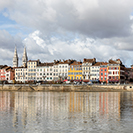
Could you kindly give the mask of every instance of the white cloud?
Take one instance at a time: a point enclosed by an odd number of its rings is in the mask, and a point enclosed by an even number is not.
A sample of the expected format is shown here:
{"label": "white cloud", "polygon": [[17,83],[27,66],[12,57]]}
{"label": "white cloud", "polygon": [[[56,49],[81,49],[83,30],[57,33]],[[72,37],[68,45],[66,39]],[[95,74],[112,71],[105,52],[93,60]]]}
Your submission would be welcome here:
{"label": "white cloud", "polygon": [[133,1],[129,0],[114,0],[110,1],[106,0],[81,0],[64,0],[15,0],[8,0],[4,1],[0,1],[0,10],[3,15],[17,22],[17,24],[29,28],[36,32],[30,34],[24,39],[22,45],[22,40],[20,34],[15,36],[10,35],[6,30],[0,31],[0,43],[1,49],[5,49],[13,51],[14,47],[14,43],[18,45],[18,50],[21,58],[23,50],[23,45],[27,46],[28,54],[29,58],[33,59],[37,59],[39,58],[43,61],[50,61],[61,58],[63,59],[74,58],[76,59],[91,58],[95,57],[99,60],[107,60],[110,58],[121,58],[125,63],[128,58],[132,60],[131,53],[126,51],[133,51],[133,44],[132,46],[133,38],[133,32],[132,28],[133,24],[132,13]]}
{"label": "white cloud", "polygon": [[87,37],[86,41],[82,41],[79,39],[74,39],[73,41],[69,42],[63,41],[57,38],[53,37],[51,37],[49,43],[47,43],[47,40],[42,40],[44,39],[39,36],[40,35],[42,34],[38,31],[35,31],[26,38],[23,43],[26,45],[29,57],[32,59],[36,59],[40,58],[42,62],[47,61],[52,61],[55,59],[71,59],[83,60],[84,57],[88,58],[92,58],[96,57],[99,61],[108,61],[108,59],[113,58],[113,59],[117,58],[121,58],[125,63],[127,58],[130,58],[130,55],[125,51],[120,51],[111,46],[102,44],[100,45],[99,46],[97,42],[92,41],[92,39],[88,38]]}

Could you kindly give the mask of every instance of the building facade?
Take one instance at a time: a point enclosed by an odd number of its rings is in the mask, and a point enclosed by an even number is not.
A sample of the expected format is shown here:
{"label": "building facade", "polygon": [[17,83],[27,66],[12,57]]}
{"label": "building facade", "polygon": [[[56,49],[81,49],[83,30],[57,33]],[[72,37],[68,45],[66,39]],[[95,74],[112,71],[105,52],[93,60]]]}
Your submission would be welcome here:
{"label": "building facade", "polygon": [[29,60],[27,63],[28,75],[28,79],[29,81],[34,80],[36,80],[36,70],[37,66],[41,63],[40,62],[39,60]]}
{"label": "building facade", "polygon": [[104,82],[108,83],[108,63],[103,63],[100,65],[99,76],[99,80],[100,82]]}
{"label": "building facade", "polygon": [[24,82],[28,81],[28,69],[24,67],[18,67],[16,68],[15,69],[15,81]]}
{"label": "building facade", "polygon": [[71,63],[68,69],[68,79],[73,80],[82,80],[82,62],[73,61],[75,62]]}
{"label": "building facade", "polygon": [[125,81],[125,69],[124,71],[125,67],[120,60],[121,59],[114,60],[110,59],[109,61],[108,68],[108,72],[109,82],[116,83],[120,82],[118,83],[124,83]]}
{"label": "building facade", "polygon": [[52,81],[53,79],[53,63],[42,63],[38,65],[36,69],[36,80],[39,81]]}
{"label": "building facade", "polygon": [[5,66],[0,66],[0,79],[1,81],[5,80],[10,81],[15,79],[14,70],[11,66],[3,65]]}
{"label": "building facade", "polygon": [[95,64],[90,67],[90,76],[91,74],[90,80],[98,82],[99,81],[99,77],[100,65],[103,63],[101,62],[96,62]]}
{"label": "building facade", "polygon": [[83,80],[90,80],[91,78],[91,73],[90,75],[91,71],[90,71],[92,64],[93,66],[96,62],[96,59],[95,58],[91,59],[87,59],[85,58],[83,59],[82,68],[82,72]]}

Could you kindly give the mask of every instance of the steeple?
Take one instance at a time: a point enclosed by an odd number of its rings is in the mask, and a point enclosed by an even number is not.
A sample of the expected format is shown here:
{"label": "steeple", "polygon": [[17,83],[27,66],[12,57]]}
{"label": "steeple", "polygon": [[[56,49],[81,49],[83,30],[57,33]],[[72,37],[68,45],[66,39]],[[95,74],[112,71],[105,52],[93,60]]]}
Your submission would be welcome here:
{"label": "steeple", "polygon": [[18,58],[16,46],[15,47],[15,48],[13,60],[13,67],[18,67]]}
{"label": "steeple", "polygon": [[24,46],[24,50],[22,60],[22,64],[24,68],[25,66],[26,68],[28,59],[26,49]]}

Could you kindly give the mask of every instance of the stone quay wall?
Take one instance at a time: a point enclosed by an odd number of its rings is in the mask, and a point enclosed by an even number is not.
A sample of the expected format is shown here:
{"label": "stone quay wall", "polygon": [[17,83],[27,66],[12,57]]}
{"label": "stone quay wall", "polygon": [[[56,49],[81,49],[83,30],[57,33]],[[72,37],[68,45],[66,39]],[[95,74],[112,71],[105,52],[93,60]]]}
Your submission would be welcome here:
{"label": "stone quay wall", "polygon": [[74,85],[58,84],[50,84],[38,85],[30,84],[32,85],[28,84],[7,84],[3,85],[0,85],[0,91],[58,91],[56,92],[60,91],[69,92],[73,91],[78,92],[83,92],[81,91],[85,92],[90,91],[90,92],[97,91],[95,92],[102,91],[133,91],[133,85]]}

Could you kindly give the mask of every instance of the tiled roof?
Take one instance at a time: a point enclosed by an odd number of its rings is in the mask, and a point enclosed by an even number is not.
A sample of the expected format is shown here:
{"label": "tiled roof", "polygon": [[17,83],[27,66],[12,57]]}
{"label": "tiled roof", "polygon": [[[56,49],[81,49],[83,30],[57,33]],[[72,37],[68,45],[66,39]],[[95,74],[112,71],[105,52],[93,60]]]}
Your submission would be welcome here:
{"label": "tiled roof", "polygon": [[77,60],[69,59],[67,60],[54,60],[54,65],[63,64],[69,64],[69,65],[75,61]]}
{"label": "tiled roof", "polygon": [[106,62],[102,62],[101,65],[108,65],[108,63]]}
{"label": "tiled roof", "polygon": [[40,63],[40,60],[30,60],[27,62],[38,62],[39,61]]}
{"label": "tiled roof", "polygon": [[96,59],[95,58],[91,59],[88,59],[84,58],[83,61],[83,63],[87,63],[85,62],[92,63],[96,61]]}
{"label": "tiled roof", "polygon": [[15,69],[20,68],[28,68],[26,67],[20,66],[22,67],[15,67]]}
{"label": "tiled roof", "polygon": [[7,67],[7,65],[0,65],[0,69],[5,68],[3,67]]}
{"label": "tiled roof", "polygon": [[42,63],[37,66],[53,66],[54,63]]}
{"label": "tiled roof", "polygon": [[92,66],[99,66],[103,63],[105,62],[97,62]]}
{"label": "tiled roof", "polygon": [[119,63],[111,59],[109,60],[109,64],[119,64]]}
{"label": "tiled roof", "polygon": [[82,62],[80,62],[74,61],[74,62],[69,65],[82,65]]}

